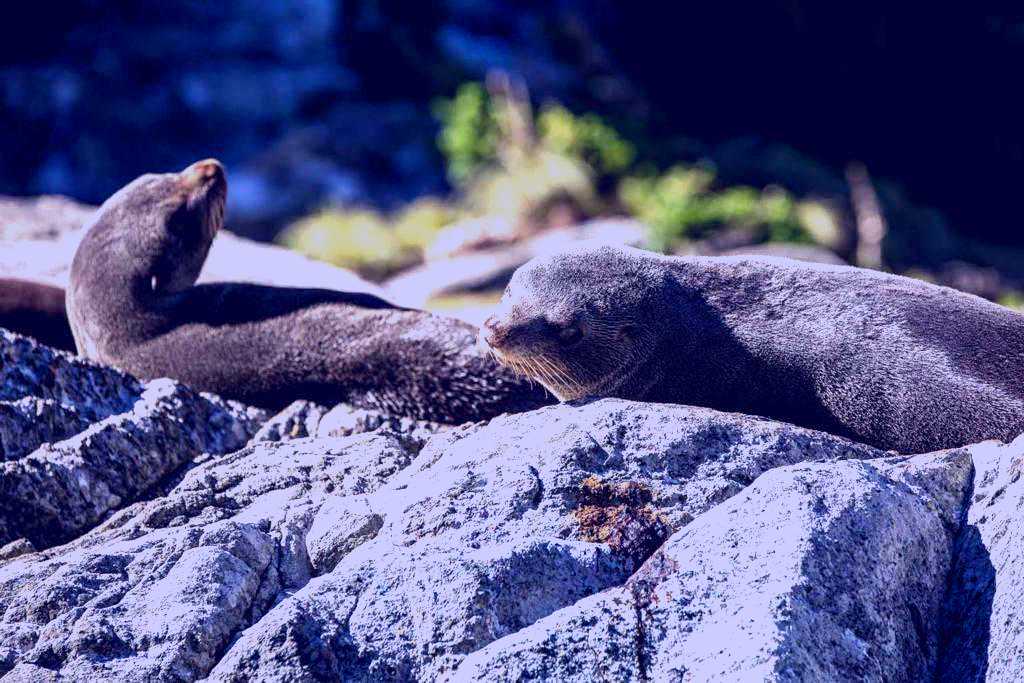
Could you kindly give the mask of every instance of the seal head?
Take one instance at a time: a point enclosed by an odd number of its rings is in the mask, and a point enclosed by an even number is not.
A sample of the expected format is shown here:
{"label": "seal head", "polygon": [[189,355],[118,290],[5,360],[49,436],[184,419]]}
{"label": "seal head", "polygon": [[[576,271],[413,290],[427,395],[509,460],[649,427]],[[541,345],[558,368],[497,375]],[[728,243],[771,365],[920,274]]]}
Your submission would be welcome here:
{"label": "seal head", "polygon": [[622,394],[640,369],[652,362],[658,346],[658,336],[652,332],[661,306],[663,281],[648,251],[604,247],[594,250],[580,248],[535,259],[515,272],[495,313],[485,321],[480,338],[498,360],[523,375],[533,377],[563,402],[593,395],[614,396]]}
{"label": "seal head", "polygon": [[132,239],[120,239],[120,230],[98,230],[94,241],[109,240],[106,246],[121,256],[129,256],[138,277],[142,278],[154,292],[180,292],[195,283],[215,236],[223,224],[227,187],[226,174],[222,165],[216,159],[206,159],[192,164],[179,173],[147,174],[138,178],[117,192],[100,207],[93,224],[118,226],[129,222],[132,226]]}

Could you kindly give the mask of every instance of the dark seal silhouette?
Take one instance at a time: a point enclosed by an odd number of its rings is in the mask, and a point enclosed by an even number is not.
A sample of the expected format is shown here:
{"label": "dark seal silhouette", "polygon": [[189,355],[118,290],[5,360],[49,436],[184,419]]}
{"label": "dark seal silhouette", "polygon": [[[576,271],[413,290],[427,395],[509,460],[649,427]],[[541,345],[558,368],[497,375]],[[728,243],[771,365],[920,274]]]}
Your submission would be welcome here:
{"label": "dark seal silhouette", "polygon": [[65,294],[63,289],[43,283],[13,278],[0,278],[0,327],[35,338],[46,345],[63,350],[75,351],[75,344],[65,311]]}
{"label": "dark seal silhouette", "polygon": [[769,417],[837,434],[881,448],[910,453],[959,446],[992,438],[1007,441],[1024,431],[1024,315],[973,296],[915,280],[867,270],[762,257],[667,257],[635,249],[589,247],[533,260],[515,272],[497,313],[486,322],[481,336],[507,366],[539,380],[562,401],[598,395],[696,405]]}
{"label": "dark seal silhouette", "polygon": [[476,344],[476,329],[465,323],[391,305],[371,295],[326,290],[270,287],[251,284],[194,284],[222,220],[227,189],[225,171],[215,159],[195,163],[180,173],[144,175],[117,192],[100,207],[75,255],[67,298],[68,314],[79,353],[144,378],[170,376],[201,390],[275,409],[301,397],[329,404],[344,402],[393,414],[447,423],[485,419],[504,412],[530,409],[550,402],[543,391],[501,366]]}

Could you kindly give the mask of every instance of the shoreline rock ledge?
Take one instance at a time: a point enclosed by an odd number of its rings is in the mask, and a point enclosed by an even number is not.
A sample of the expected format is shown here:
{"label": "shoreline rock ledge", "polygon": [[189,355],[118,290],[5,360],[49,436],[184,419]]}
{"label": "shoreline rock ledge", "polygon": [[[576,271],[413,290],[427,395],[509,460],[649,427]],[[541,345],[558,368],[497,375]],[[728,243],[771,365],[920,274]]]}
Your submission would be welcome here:
{"label": "shoreline rock ledge", "polygon": [[1014,681],[1024,679],[1024,523],[1024,437],[1006,445],[990,442],[944,452],[900,457],[840,438],[763,419],[691,407],[606,400],[554,406],[451,429],[301,401],[275,416],[162,379],[146,383],[4,331],[0,335],[0,673],[4,681],[98,680],[111,681],[545,680],[700,681]]}

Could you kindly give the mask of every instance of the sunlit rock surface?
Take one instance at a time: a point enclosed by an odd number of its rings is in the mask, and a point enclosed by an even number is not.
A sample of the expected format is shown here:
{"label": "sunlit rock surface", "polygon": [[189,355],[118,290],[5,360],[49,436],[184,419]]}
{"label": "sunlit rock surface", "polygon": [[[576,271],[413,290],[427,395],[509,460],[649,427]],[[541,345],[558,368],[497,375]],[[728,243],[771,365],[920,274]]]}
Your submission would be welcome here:
{"label": "sunlit rock surface", "polygon": [[0,527],[0,673],[5,680],[220,681],[281,680],[766,680],[1009,681],[1021,678],[1019,480],[1024,440],[903,458],[792,425],[705,409],[614,400],[562,405],[450,429],[354,409],[297,402],[274,417],[164,380],[145,383],[6,333],[0,336],[0,442],[4,449]]}

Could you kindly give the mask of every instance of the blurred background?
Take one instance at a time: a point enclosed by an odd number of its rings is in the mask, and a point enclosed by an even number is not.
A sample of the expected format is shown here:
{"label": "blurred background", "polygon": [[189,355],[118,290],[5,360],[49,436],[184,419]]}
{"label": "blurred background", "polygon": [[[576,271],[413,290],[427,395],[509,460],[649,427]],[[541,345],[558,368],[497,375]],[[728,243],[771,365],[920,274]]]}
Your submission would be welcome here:
{"label": "blurred background", "polygon": [[763,252],[884,269],[947,284],[1016,307],[1024,289],[1024,236],[1020,216],[1024,151],[1020,90],[1024,51],[1024,7],[1014,3],[816,3],[800,1],[653,3],[600,0],[440,0],[428,3],[393,0],[260,0],[99,2],[68,0],[19,6],[0,28],[0,195],[62,194],[93,205],[142,172],[178,170],[198,158],[217,156],[229,167],[228,228],[242,236],[280,244],[359,273],[404,303],[442,310],[485,309],[516,266],[538,252],[589,236],[674,253]]}

